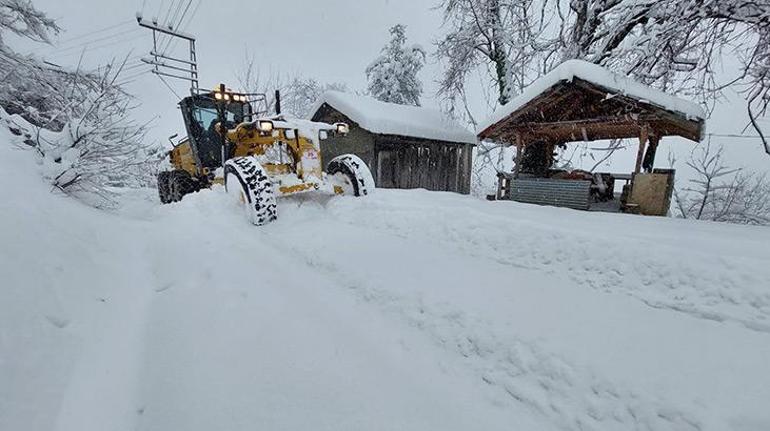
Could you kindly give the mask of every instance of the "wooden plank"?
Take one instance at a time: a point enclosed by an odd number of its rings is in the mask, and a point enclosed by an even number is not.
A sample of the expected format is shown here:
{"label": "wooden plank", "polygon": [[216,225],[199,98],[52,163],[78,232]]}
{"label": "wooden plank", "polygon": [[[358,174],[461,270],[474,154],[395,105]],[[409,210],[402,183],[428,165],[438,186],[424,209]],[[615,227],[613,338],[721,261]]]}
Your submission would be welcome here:
{"label": "wooden plank", "polygon": [[515,158],[514,174],[514,178],[518,178],[520,170],[520,167],[522,158],[522,154],[524,146],[521,135],[517,133],[515,137],[515,142],[517,150]]}
{"label": "wooden plank", "polygon": [[635,166],[634,173],[639,173],[641,169],[645,147],[649,138],[649,131],[647,126],[642,126],[639,137],[639,144]]}

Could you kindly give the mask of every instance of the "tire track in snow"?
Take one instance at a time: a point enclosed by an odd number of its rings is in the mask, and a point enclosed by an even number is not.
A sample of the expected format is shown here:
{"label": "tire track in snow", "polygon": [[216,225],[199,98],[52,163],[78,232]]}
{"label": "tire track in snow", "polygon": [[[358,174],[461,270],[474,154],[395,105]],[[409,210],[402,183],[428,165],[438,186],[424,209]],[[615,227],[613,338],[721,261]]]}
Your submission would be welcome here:
{"label": "tire track in snow", "polygon": [[[345,260],[345,237],[331,238],[324,234],[335,228],[325,224],[323,232],[318,232],[313,239],[295,237],[290,228],[287,232],[270,232],[275,247],[287,255],[299,257],[309,266],[337,283],[338,287],[350,291],[362,301],[406,321],[428,335],[436,344],[449,351],[476,375],[480,382],[489,386],[499,403],[513,402],[524,405],[553,423],[557,428],[567,430],[606,430],[629,429],[672,430],[701,430],[703,425],[690,412],[674,407],[664,400],[650,399],[631,390],[616,387],[597,376],[590,370],[577,368],[567,361],[543,349],[535,343],[513,336],[500,337],[494,325],[482,317],[467,313],[450,304],[425,298],[418,290],[412,294],[399,293],[369,276],[366,268],[357,268],[338,263]],[[403,269],[403,261],[395,257],[391,261],[379,260],[374,265],[393,265],[394,270]],[[349,235],[379,239],[378,234],[359,230]],[[404,250],[409,248],[409,241],[403,240]]]}
{"label": "tire track in snow", "polygon": [[[609,219],[606,214],[591,214],[511,203],[481,203],[489,206],[490,212],[474,209],[480,202],[471,198],[456,196],[443,196],[441,200],[431,200],[431,207],[416,199],[425,191],[386,191],[387,200],[377,200],[357,205],[349,201],[332,202],[328,209],[338,220],[351,225],[362,226],[404,238],[420,238],[426,241],[437,242],[466,255],[490,260],[513,267],[533,269],[550,274],[565,274],[576,283],[602,292],[625,293],[652,307],[684,313],[700,319],[738,323],[752,330],[770,333],[770,275],[763,254],[770,260],[766,250],[748,259],[743,256],[722,255],[720,250],[694,249],[657,243],[643,237],[650,221],[627,215],[616,215],[619,219]],[[585,224],[583,217],[596,217],[595,224],[610,222],[621,225],[620,229],[603,232],[603,237],[579,231],[581,226],[565,225],[565,217],[571,215]],[[689,235],[697,235],[699,226],[684,222],[677,231],[685,238]],[[656,219],[651,222],[672,223],[676,220]],[[640,228],[639,238],[632,235],[636,226]]]}

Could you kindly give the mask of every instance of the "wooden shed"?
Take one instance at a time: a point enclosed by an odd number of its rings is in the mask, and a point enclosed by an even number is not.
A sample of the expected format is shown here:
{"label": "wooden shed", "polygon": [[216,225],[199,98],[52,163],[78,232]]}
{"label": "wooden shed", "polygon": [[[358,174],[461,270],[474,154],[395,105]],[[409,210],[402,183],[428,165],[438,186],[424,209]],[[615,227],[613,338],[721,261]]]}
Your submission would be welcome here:
{"label": "wooden shed", "polygon": [[472,154],[476,141],[475,135],[438,111],[432,109],[381,102],[369,97],[337,92],[327,92],[312,110],[310,116],[313,121],[344,122],[350,124],[350,133],[344,137],[331,137],[320,144],[324,161],[345,153],[355,153],[370,166],[377,187],[388,188],[423,188],[436,191],[450,191],[467,194],[470,190]]}
{"label": "wooden shed", "polygon": [[[656,90],[594,64],[573,59],[564,63],[531,85],[519,96],[503,107],[481,126],[478,139],[496,140],[517,147],[517,158],[513,172],[500,175],[498,197],[528,202],[588,209],[592,195],[602,194],[612,199],[612,185],[616,179],[630,182],[621,196],[621,209],[653,215],[665,215],[668,210],[673,184],[673,169],[654,169],[656,150],[661,139],[668,136],[677,136],[694,141],[701,141],[704,131],[705,113],[699,105]],[[542,154],[552,157],[554,147],[569,143],[624,138],[639,138],[639,144],[634,171],[630,174],[568,173],[552,170],[535,174],[521,172],[522,156],[533,146],[540,146]],[[610,192],[596,192],[608,183]]]}

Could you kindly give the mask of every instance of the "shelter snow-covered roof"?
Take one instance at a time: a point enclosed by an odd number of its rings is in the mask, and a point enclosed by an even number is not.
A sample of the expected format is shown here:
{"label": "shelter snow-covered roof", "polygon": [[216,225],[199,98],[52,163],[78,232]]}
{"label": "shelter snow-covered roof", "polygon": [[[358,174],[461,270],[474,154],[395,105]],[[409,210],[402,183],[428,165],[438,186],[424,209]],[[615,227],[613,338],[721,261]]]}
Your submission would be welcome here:
{"label": "shelter snow-covered roof", "polygon": [[477,140],[474,134],[438,110],[422,107],[404,105],[382,102],[367,96],[360,96],[334,91],[330,91],[325,93],[309,113],[311,119],[325,103],[326,104],[348,117],[362,128],[372,133],[412,137],[439,141],[475,144]]}
{"label": "shelter snow-covered roof", "polygon": [[571,82],[577,78],[607,90],[607,99],[619,95],[623,95],[657,107],[670,112],[682,115],[689,120],[706,120],[706,114],[702,107],[695,103],[671,95],[635,81],[628,77],[614,73],[603,67],[592,63],[580,60],[570,60],[563,63],[530,85],[518,96],[505,105],[499,108],[485,121],[479,127],[478,134],[483,136],[488,129],[505,119],[527,105],[542,94],[561,83]]}

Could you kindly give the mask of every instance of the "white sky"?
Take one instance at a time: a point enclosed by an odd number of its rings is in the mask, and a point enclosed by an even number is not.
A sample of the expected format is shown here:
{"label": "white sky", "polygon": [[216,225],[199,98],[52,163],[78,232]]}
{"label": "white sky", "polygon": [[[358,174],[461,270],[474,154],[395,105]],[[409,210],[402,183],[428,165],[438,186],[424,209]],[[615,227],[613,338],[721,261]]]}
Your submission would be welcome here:
{"label": "white sky", "polygon": [[[353,90],[363,90],[366,85],[364,70],[388,39],[388,28],[397,23],[406,24],[409,39],[432,52],[432,42],[441,36],[441,12],[433,9],[439,0],[288,0],[276,1],[240,0],[201,0],[201,5],[186,31],[197,35],[201,87],[211,87],[220,82],[237,87],[236,74],[243,65],[246,51],[256,55],[264,71],[298,73],[326,82],[344,82]],[[165,16],[172,0],[33,0],[34,4],[55,19],[64,30],[60,37],[59,50],[12,39],[11,44],[21,50],[34,50],[48,60],[63,66],[74,66],[85,48],[84,64],[91,65],[103,63],[113,57],[141,56],[152,47],[150,32],[135,24],[135,12],[144,10],[144,17]],[[148,119],[157,115],[150,138],[166,141],[167,136],[184,130],[176,106],[177,98],[152,74],[143,74],[128,86],[142,105],[138,116]],[[712,143],[724,145],[731,164],[770,172],[770,156],[765,155],[758,140],[712,137]],[[746,121],[744,104],[726,101],[719,106],[707,125],[708,132],[723,134],[741,133]],[[423,105],[435,106],[434,93],[441,70],[432,58],[421,74],[426,89]],[[663,167],[669,148],[674,148],[680,160],[684,160],[693,145],[683,140],[668,139],[659,150],[657,164]],[[616,155],[609,170],[628,171],[632,169],[636,148],[631,148]],[[470,96],[482,118],[488,113],[480,89]],[[183,96],[189,87],[183,82],[172,82],[177,92]],[[87,33],[122,23],[118,28],[72,40]],[[84,45],[87,41],[116,34],[122,35]],[[127,71],[125,77],[135,75],[140,68]],[[180,55],[185,55],[180,42],[175,51]],[[770,120],[763,120],[770,130]]]}

